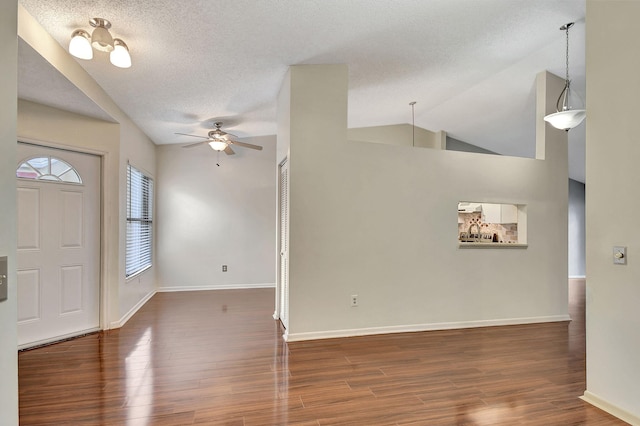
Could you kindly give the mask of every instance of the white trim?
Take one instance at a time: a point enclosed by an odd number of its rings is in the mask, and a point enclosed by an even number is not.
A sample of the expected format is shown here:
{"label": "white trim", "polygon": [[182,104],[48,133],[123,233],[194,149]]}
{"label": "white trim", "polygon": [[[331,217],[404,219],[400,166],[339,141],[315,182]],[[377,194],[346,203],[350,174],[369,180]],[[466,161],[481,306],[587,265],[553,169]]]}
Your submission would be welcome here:
{"label": "white trim", "polygon": [[631,413],[611,403],[588,391],[585,391],[583,395],[579,398],[588,403],[620,419],[634,426],[640,426],[640,416]]}
{"label": "white trim", "polygon": [[254,284],[232,284],[218,285],[196,286],[164,286],[157,289],[158,292],[172,292],[191,291],[214,290],[246,289],[269,288],[275,288],[275,283],[258,283]]}
{"label": "white trim", "polygon": [[290,342],[309,340],[350,337],[382,334],[415,332],[470,328],[540,323],[570,321],[571,319],[569,315],[558,315],[554,316],[536,317],[493,320],[467,321],[459,322],[438,323],[392,326],[351,329],[335,330],[300,333],[290,333],[286,332],[283,336],[284,340]]}
{"label": "white trim", "polygon": [[118,328],[122,327],[131,317],[155,295],[156,291],[154,290],[149,293],[144,297],[125,314],[120,320],[116,321],[110,323],[110,329]]}
{"label": "white trim", "polygon": [[569,279],[586,279],[586,276],[584,275],[578,275],[574,276],[569,276]]}

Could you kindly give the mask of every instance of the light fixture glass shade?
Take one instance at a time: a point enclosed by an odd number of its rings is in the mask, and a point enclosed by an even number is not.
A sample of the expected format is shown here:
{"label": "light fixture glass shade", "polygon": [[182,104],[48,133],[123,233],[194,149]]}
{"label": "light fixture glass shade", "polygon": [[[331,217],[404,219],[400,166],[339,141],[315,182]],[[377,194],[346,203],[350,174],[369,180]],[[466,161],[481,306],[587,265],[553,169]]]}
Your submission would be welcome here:
{"label": "light fixture glass shade", "polygon": [[114,50],[114,44],[112,36],[106,28],[101,26],[97,26],[94,30],[92,34],[91,41],[91,45],[97,50],[105,52],[110,52]]}
{"label": "light fixture glass shade", "polygon": [[227,148],[228,144],[226,141],[222,140],[213,140],[208,143],[211,147],[211,148],[217,151],[223,151]]}
{"label": "light fixture glass shade", "polygon": [[128,68],[132,65],[130,56],[127,45],[121,40],[117,38],[113,40],[114,44],[114,50],[110,54],[110,62],[115,66],[122,68]]}
{"label": "light fixture glass shade", "polygon": [[569,130],[579,125],[586,117],[586,110],[582,109],[577,109],[575,110],[570,110],[562,111],[551,114],[544,117],[544,120],[549,123],[554,127],[558,129],[565,130]]}
{"label": "light fixture glass shade", "polygon": [[72,37],[69,46],[69,53],[75,57],[80,59],[89,60],[93,58],[93,52],[89,38],[89,34],[83,30],[77,30],[72,33]]}

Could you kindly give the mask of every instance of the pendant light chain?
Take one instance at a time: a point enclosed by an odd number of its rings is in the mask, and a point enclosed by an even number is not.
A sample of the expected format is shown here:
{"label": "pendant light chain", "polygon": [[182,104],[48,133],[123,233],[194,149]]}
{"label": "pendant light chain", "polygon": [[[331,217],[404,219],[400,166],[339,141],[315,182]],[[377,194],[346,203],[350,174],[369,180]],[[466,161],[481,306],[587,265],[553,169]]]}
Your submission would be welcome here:
{"label": "pendant light chain", "polygon": [[412,111],[412,146],[416,147],[415,146],[415,118],[414,109],[416,102],[417,101],[412,101],[414,102],[410,102],[410,104]]}
{"label": "pendant light chain", "polygon": [[569,31],[570,25],[566,25],[566,80],[568,83],[569,79]]}

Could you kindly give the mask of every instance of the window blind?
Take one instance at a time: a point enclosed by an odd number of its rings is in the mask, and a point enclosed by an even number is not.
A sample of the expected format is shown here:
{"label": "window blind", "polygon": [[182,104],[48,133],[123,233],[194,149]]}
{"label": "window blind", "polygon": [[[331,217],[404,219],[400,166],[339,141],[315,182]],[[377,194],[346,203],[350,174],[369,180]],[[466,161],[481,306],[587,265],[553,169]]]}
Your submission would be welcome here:
{"label": "window blind", "polygon": [[127,278],[132,276],[152,266],[152,234],[153,228],[152,224],[153,192],[153,180],[128,163],[127,174],[127,218],[126,241],[126,255],[125,266]]}

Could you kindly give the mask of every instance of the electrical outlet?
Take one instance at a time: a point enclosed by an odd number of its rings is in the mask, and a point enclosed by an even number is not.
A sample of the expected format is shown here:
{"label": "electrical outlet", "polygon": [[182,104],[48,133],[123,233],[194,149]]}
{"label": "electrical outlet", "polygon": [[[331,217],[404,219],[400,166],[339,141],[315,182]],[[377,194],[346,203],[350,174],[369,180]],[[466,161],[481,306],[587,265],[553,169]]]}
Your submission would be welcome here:
{"label": "electrical outlet", "polygon": [[357,307],[358,305],[358,295],[351,295],[351,307]]}
{"label": "electrical outlet", "polygon": [[227,272],[227,265],[222,265],[222,272]]}

